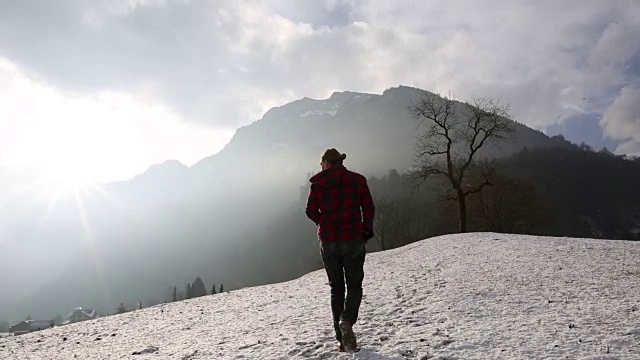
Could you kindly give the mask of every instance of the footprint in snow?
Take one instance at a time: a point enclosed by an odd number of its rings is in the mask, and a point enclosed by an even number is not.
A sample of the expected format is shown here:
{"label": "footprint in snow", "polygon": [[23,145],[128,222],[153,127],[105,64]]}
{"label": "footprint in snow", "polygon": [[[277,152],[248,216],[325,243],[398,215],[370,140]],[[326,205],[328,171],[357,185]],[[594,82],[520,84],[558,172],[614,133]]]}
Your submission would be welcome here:
{"label": "footprint in snow", "polygon": [[150,354],[157,353],[159,350],[159,348],[154,346],[152,346],[140,351],[136,351],[131,354],[133,355],[137,355]]}
{"label": "footprint in snow", "polygon": [[448,345],[456,341],[452,339],[445,339],[433,345],[433,347],[437,349]]}

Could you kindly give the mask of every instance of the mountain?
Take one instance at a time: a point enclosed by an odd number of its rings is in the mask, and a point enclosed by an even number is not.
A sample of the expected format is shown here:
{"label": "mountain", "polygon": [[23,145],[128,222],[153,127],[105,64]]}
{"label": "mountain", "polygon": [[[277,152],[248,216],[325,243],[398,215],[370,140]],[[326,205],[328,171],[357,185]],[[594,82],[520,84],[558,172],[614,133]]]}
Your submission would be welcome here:
{"label": "mountain", "polygon": [[[214,169],[227,168],[234,163],[235,171],[227,176],[235,180],[239,178],[248,180],[237,186],[252,185],[252,175],[261,176],[261,181],[300,181],[300,175],[308,171],[317,171],[320,156],[327,148],[335,147],[348,155],[348,161],[355,169],[370,175],[383,175],[392,167],[402,172],[412,166],[417,123],[408,111],[408,106],[421,98],[425,92],[415,88],[401,86],[387,90],[381,95],[346,92],[332,94],[329,99],[317,100],[306,98],[269,110],[259,121],[239,129],[228,145],[219,153],[202,160],[192,167],[193,171],[210,175],[218,174]],[[515,131],[513,143],[505,143],[493,149],[491,155],[507,156],[525,147],[533,148],[558,145],[542,133],[513,121],[510,123]]]}
{"label": "mountain", "polygon": [[355,358],[364,359],[522,359],[526,358],[635,359],[640,352],[640,313],[637,302],[640,247],[638,242],[528,236],[491,233],[469,233],[427,239],[404,247],[368,255],[365,265],[364,296],[358,321],[354,327],[361,349],[356,355],[338,354],[333,333],[326,275],[322,269],[288,282],[244,289],[172,303],[0,340],[0,358],[23,359],[57,359],[61,358],[106,359],[116,358],[167,359],[285,359],[310,358],[333,359]]}
{"label": "mountain", "polygon": [[[52,204],[46,201],[35,204],[26,194],[4,204],[1,212],[11,220],[0,225],[0,232],[11,245],[1,258],[6,262],[0,270],[6,277],[0,281],[5,296],[0,300],[0,315],[18,319],[29,314],[40,317],[61,313],[78,306],[112,312],[120,302],[150,304],[162,301],[164,290],[170,286],[182,287],[199,275],[208,283],[224,283],[228,289],[292,279],[318,267],[315,232],[311,222],[305,222],[307,227],[297,226],[303,216],[300,208],[301,188],[307,185],[308,174],[318,172],[320,156],[326,148],[335,147],[348,155],[345,165],[368,176],[382,176],[391,168],[402,172],[411,166],[416,124],[406,108],[425,94],[423,90],[402,86],[386,90],[382,95],[338,91],[322,101],[306,98],[269,110],[260,120],[239,129],[224,149],[188,168],[174,161],[167,161],[126,182],[106,184],[103,188]],[[513,121],[516,141],[488,149],[489,154],[507,156],[523,149],[558,145],[557,141]]]}

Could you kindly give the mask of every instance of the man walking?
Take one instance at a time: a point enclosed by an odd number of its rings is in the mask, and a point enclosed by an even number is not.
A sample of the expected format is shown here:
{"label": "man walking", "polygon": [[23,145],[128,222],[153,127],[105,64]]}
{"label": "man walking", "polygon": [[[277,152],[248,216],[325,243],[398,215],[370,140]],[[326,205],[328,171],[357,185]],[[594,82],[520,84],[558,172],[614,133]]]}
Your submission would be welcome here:
{"label": "man walking", "polygon": [[[352,327],[356,322],[362,297],[362,283],[364,276],[365,242],[373,237],[374,205],[365,177],[357,173],[348,170],[342,165],[346,156],[333,148],[325,151],[321,159],[322,171],[310,179],[311,187],[305,211],[306,215],[318,226],[318,237],[320,241],[321,255],[331,288],[331,306],[336,337],[341,351],[356,351],[357,343]],[[347,291],[345,300],[345,279]]]}

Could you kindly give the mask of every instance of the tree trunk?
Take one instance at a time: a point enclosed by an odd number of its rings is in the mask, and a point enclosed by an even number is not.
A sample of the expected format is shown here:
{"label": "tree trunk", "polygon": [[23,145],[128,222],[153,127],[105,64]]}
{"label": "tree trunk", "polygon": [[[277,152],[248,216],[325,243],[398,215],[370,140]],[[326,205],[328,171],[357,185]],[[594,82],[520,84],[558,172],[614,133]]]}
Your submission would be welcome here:
{"label": "tree trunk", "polygon": [[467,232],[467,217],[466,200],[463,191],[460,189],[457,190],[458,195],[459,211],[459,226],[460,224],[459,233],[463,233]]}

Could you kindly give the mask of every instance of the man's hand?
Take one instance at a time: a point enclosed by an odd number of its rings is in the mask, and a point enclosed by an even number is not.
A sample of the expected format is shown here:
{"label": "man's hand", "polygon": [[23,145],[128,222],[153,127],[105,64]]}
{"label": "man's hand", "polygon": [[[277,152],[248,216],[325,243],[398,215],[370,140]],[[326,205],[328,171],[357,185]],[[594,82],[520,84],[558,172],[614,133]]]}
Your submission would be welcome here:
{"label": "man's hand", "polygon": [[374,237],[374,232],[371,230],[367,230],[366,228],[363,232],[363,239],[365,242],[365,243],[369,240]]}

